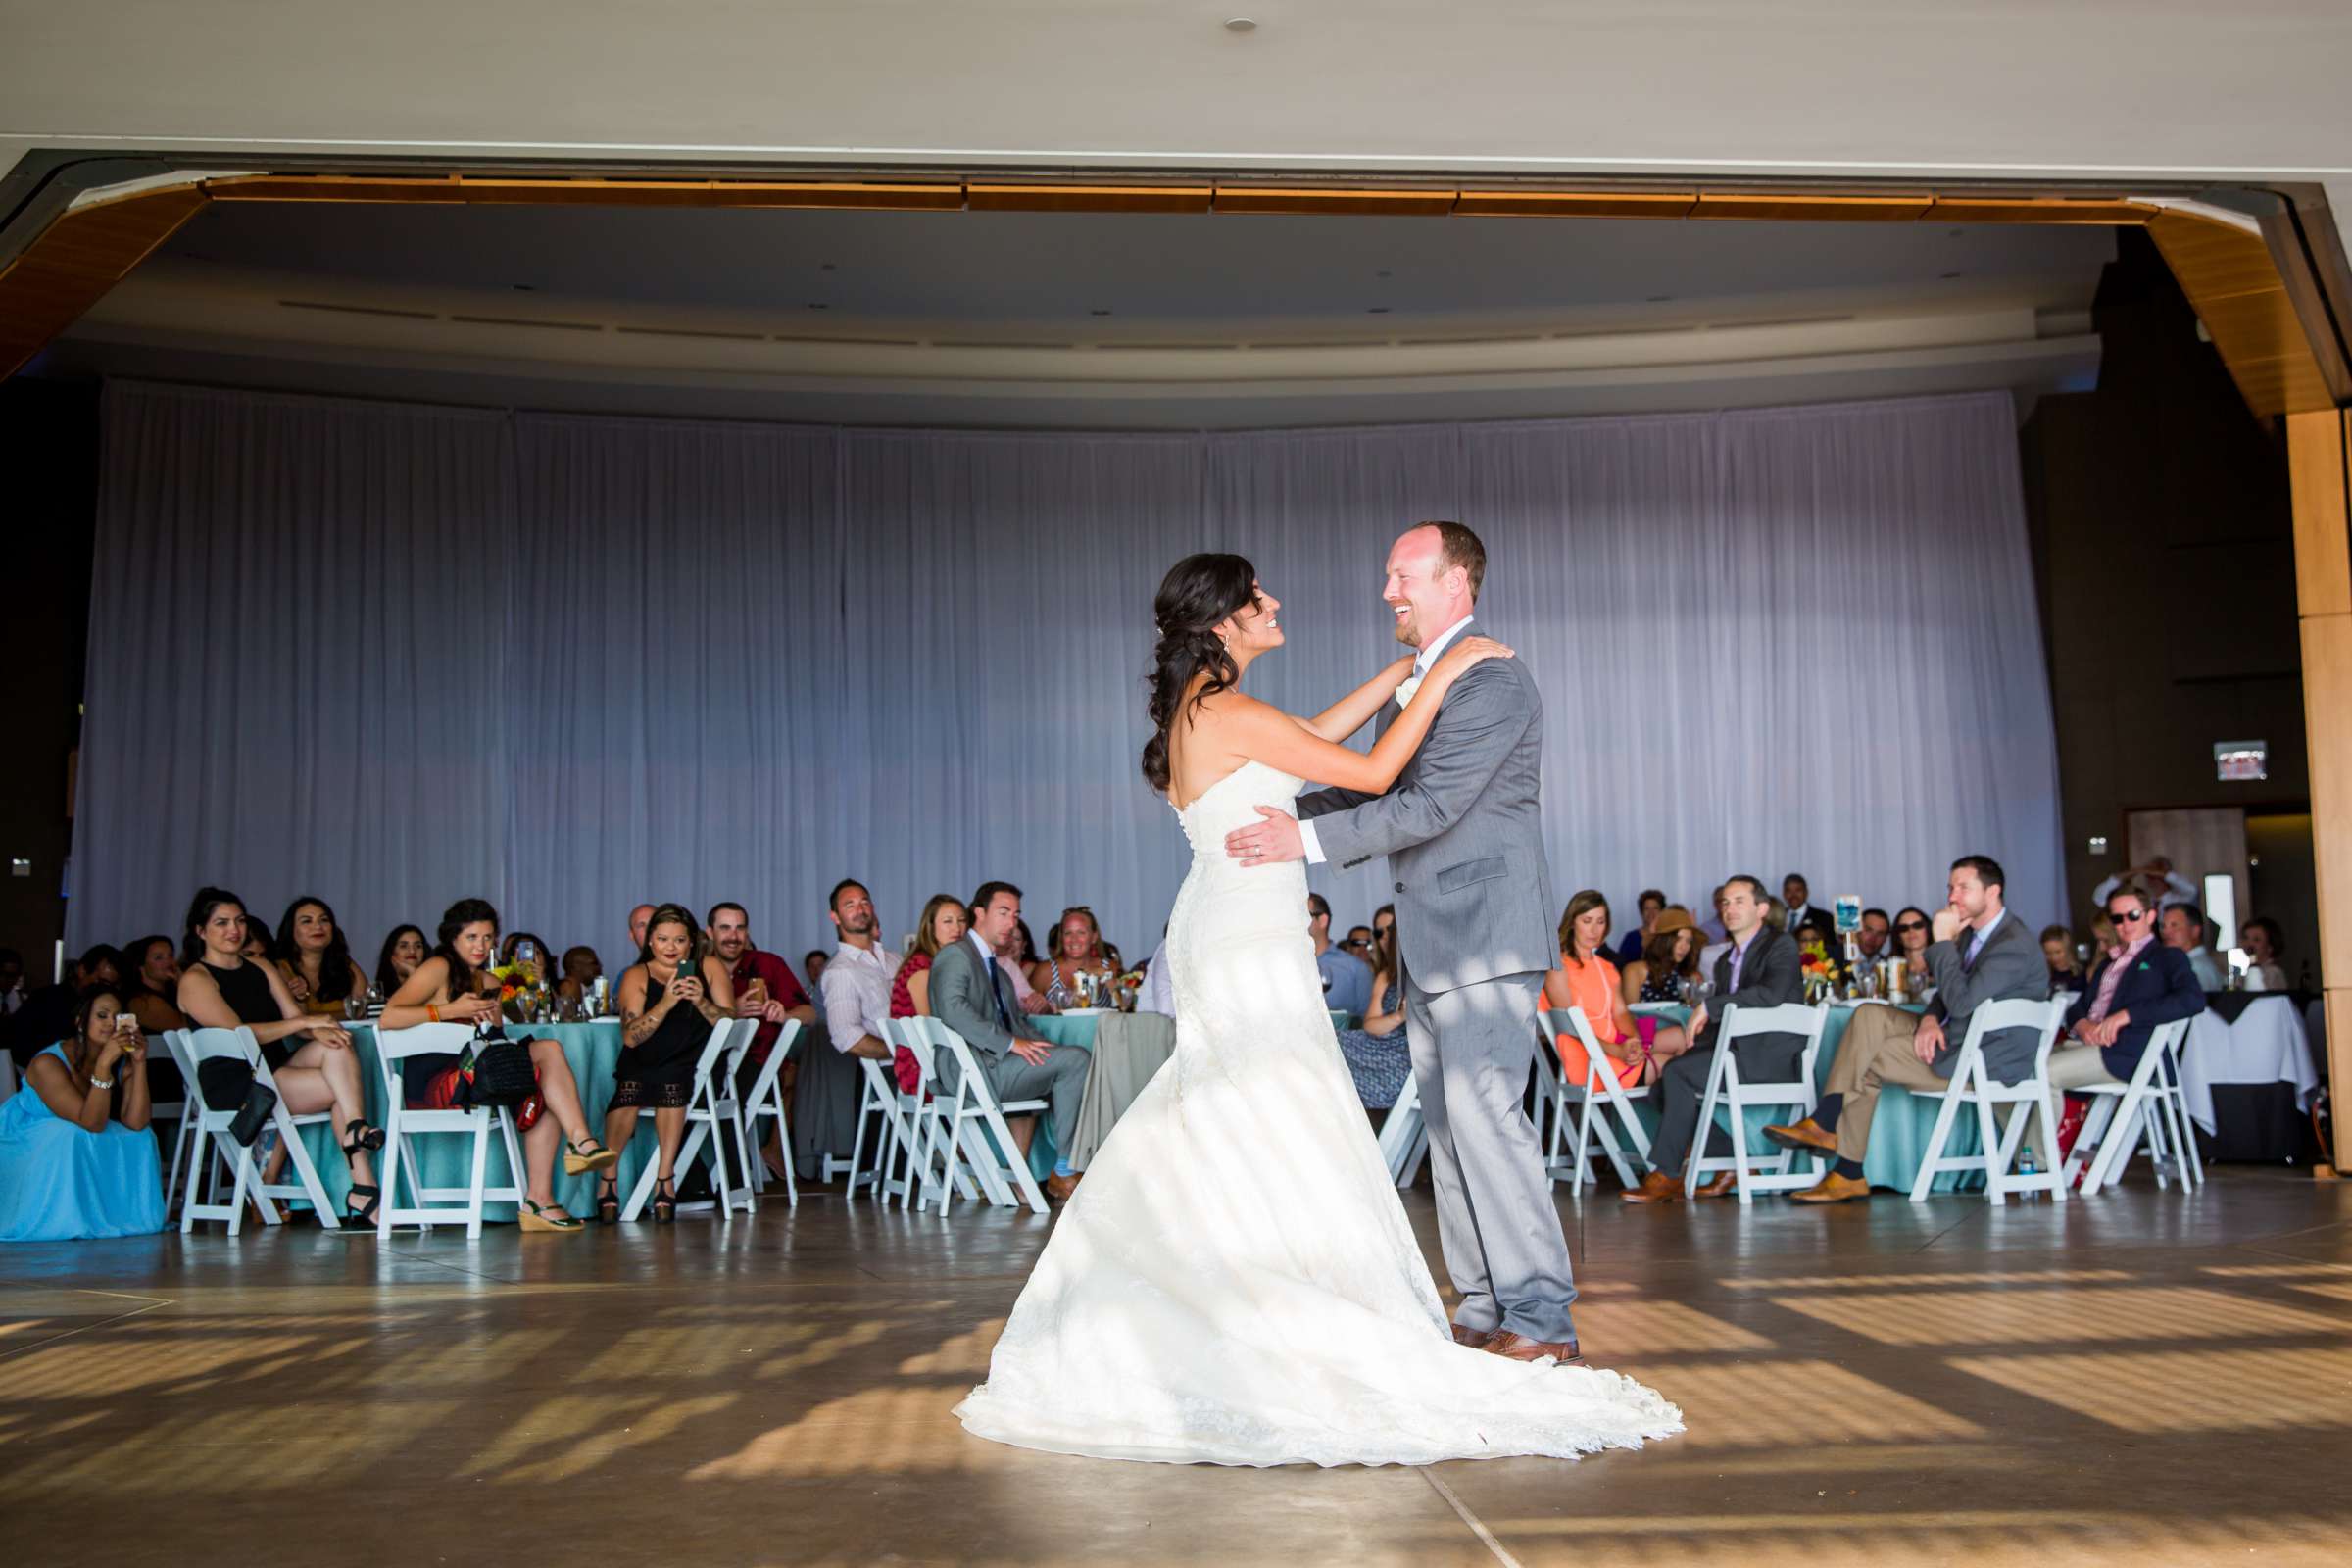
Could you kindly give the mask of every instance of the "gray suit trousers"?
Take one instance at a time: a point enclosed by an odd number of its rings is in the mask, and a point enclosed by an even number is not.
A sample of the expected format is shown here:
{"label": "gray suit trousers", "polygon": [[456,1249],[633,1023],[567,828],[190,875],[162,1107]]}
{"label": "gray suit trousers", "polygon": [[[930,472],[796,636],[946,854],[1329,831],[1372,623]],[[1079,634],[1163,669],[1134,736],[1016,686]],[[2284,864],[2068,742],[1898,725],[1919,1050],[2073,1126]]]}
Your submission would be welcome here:
{"label": "gray suit trousers", "polygon": [[1044,1063],[1035,1066],[1009,1052],[998,1058],[981,1057],[984,1072],[1001,1102],[1034,1099],[1049,1099],[1056,1151],[1066,1160],[1072,1151],[1092,1059],[1091,1053],[1078,1046],[1054,1045]]}
{"label": "gray suit trousers", "polygon": [[1444,992],[1423,992],[1407,972],[1405,1012],[1409,1045],[1429,1144],[1443,1251],[1450,1279],[1461,1298],[1453,1320],[1473,1330],[1506,1329],[1551,1344],[1575,1339],[1571,1306],[1576,1295],[1570,1258],[1538,1138],[1522,1104],[1532,1067],[1537,1004],[1544,978],[1541,973],[1512,974]]}

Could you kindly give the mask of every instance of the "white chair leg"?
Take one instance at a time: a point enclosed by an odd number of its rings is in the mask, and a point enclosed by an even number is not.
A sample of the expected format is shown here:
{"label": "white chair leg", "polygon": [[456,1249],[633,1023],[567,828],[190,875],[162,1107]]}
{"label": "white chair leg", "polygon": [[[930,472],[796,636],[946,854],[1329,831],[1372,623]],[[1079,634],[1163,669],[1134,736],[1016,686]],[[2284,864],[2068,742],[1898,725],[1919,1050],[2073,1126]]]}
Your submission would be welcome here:
{"label": "white chair leg", "polygon": [[[1734,1152],[1736,1191],[1739,1202],[1743,1206],[1751,1205],[1753,1197],[1750,1182],[1750,1161],[1746,1137],[1744,1107],[1735,1099],[1729,1109],[1730,1134]],[[1702,1121],[1699,1140],[1693,1150],[1702,1149],[1711,1138],[1713,1128]],[[1776,1174],[1788,1163],[1788,1155],[1785,1152],[1773,1167]]]}

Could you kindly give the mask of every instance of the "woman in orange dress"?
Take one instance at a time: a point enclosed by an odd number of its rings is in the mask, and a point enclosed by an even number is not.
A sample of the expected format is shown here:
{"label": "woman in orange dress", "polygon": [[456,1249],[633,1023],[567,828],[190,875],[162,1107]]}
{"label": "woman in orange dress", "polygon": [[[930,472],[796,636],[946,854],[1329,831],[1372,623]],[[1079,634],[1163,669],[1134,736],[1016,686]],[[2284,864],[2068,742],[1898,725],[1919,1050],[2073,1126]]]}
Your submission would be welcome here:
{"label": "woman in orange dress", "polygon": [[[1619,971],[1602,951],[1609,932],[1610,912],[1604,897],[1595,890],[1578,892],[1570,901],[1558,930],[1561,965],[1548,973],[1544,989],[1544,1006],[1557,1012],[1580,1007],[1608,1059],[1607,1066],[1623,1088],[1634,1088],[1653,1071],[1650,1042],[1640,1025],[1646,1023],[1655,1031],[1655,1019],[1635,1019],[1622,999]],[[1555,1040],[1564,1081],[1580,1087],[1588,1082],[1589,1060],[1583,1043],[1573,1031],[1560,1031]]]}

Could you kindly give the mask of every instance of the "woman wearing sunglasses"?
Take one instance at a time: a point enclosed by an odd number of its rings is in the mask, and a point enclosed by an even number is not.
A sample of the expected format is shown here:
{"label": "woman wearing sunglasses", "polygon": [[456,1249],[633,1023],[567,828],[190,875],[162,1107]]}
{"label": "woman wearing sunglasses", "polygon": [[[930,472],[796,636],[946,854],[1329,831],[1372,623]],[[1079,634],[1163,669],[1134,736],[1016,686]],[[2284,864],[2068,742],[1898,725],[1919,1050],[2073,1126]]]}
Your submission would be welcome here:
{"label": "woman wearing sunglasses", "polygon": [[1925,956],[1932,941],[1931,922],[1927,912],[1915,906],[1906,906],[1897,913],[1893,927],[1895,945],[1893,955],[1903,959],[1905,966],[1905,995],[1916,996],[1933,978]]}

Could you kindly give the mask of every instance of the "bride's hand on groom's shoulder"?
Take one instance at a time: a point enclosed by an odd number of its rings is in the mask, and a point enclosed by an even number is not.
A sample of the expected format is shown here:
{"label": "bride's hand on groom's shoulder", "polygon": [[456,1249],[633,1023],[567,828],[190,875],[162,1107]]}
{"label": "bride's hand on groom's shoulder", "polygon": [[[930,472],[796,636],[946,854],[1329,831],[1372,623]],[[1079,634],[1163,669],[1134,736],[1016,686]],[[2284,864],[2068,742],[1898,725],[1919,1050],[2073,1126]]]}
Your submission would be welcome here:
{"label": "bride's hand on groom's shoulder", "polygon": [[1450,681],[1477,663],[1494,659],[1507,659],[1515,657],[1515,650],[1487,637],[1475,635],[1461,639],[1447,648],[1432,671]]}

